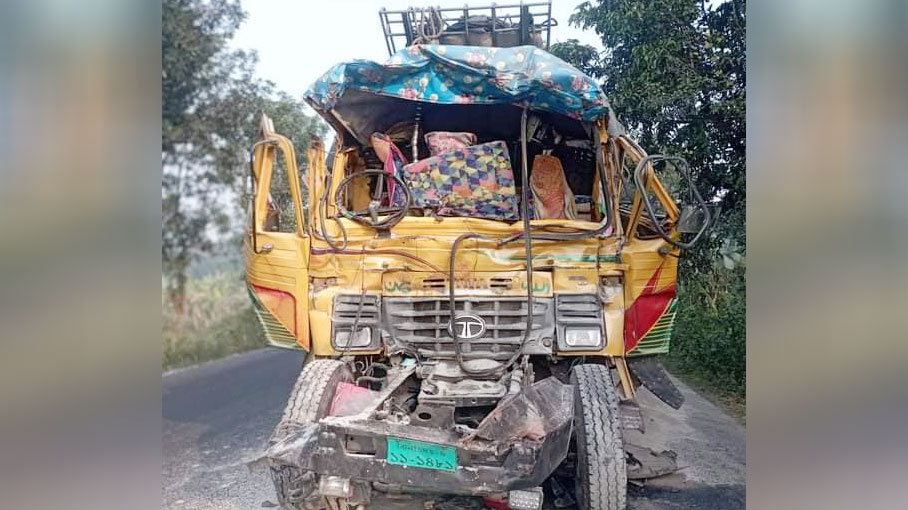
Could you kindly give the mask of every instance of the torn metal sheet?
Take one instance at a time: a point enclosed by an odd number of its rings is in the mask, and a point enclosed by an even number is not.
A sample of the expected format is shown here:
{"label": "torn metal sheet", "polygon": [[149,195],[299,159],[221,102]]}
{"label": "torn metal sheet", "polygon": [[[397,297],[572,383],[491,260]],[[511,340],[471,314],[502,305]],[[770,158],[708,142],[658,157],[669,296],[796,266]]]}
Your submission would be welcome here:
{"label": "torn metal sheet", "polygon": [[658,452],[649,448],[631,444],[625,442],[624,447],[627,458],[627,476],[628,480],[642,480],[654,478],[666,475],[673,473],[679,469],[677,465],[677,453],[671,450],[665,450]]}
{"label": "torn metal sheet", "polygon": [[269,464],[273,466],[290,465],[297,465],[297,460],[300,456],[311,455],[316,449],[318,442],[319,425],[315,423],[297,426],[287,432],[283,438],[271,444],[260,458],[267,460]]}
{"label": "torn metal sheet", "polygon": [[504,401],[498,406],[482,421],[474,434],[467,441],[479,438],[504,444],[523,439],[540,440],[556,429],[571,425],[573,414],[572,386],[563,384],[554,377],[549,377],[526,388],[516,395]]}

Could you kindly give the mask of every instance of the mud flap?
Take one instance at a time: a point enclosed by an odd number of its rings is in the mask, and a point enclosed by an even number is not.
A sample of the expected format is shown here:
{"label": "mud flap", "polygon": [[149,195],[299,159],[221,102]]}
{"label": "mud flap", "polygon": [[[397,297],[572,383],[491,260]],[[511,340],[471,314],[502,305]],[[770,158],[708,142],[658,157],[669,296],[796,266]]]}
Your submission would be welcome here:
{"label": "mud flap", "polygon": [[649,390],[661,400],[673,408],[678,409],[683,405],[684,398],[676,386],[672,383],[659,360],[654,356],[648,356],[646,357],[632,357],[627,359],[627,363],[635,377]]}

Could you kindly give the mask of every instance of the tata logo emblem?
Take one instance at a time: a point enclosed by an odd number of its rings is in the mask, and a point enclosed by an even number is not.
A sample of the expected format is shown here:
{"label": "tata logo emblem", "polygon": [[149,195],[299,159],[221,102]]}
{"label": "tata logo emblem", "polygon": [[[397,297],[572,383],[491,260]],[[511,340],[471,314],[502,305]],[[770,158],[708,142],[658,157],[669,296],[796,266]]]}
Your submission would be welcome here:
{"label": "tata logo emblem", "polygon": [[473,314],[460,314],[448,325],[448,330],[452,337],[455,337],[455,330],[457,338],[470,340],[482,337],[486,330],[486,325],[483,319]]}

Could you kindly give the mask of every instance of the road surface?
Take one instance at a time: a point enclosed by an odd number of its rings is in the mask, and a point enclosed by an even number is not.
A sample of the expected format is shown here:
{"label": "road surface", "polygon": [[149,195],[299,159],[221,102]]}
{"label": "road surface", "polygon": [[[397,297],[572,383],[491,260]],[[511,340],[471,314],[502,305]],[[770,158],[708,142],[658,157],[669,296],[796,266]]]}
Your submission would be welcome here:
{"label": "road surface", "polygon": [[[251,509],[275,507],[276,500],[269,477],[262,467],[249,468],[246,463],[255,459],[279,418],[303,360],[298,353],[274,349],[262,349],[194,367],[168,373],[163,376],[163,509]],[[668,448],[677,452],[681,471],[658,480],[651,480],[643,487],[629,487],[629,510],[710,509],[732,510],[745,508],[745,434],[742,426],[686,386],[676,381],[687,400],[678,412],[663,404],[645,390],[640,391],[639,398],[646,420],[646,434],[634,438],[635,442],[659,450]],[[422,500],[406,499],[381,502],[376,510],[423,509]],[[482,508],[469,501],[457,501],[458,505],[443,505],[445,510]]]}

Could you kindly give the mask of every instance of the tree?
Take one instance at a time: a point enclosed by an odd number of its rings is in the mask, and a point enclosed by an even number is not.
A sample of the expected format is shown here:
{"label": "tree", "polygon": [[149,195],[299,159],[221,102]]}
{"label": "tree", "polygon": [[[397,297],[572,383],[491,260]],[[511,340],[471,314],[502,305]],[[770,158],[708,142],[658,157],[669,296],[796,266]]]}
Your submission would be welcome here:
{"label": "tree", "polygon": [[[167,156],[173,156],[179,143],[185,143],[190,136],[191,118],[199,103],[215,92],[225,75],[230,75],[236,60],[226,62],[219,58],[229,54],[225,49],[227,43],[245,17],[238,2],[223,0],[213,0],[209,2],[194,0],[164,0],[162,7],[162,152]],[[243,57],[237,53],[232,57]]]}
{"label": "tree", "polygon": [[249,52],[229,49],[228,43],[245,16],[238,2],[229,0],[163,0],[162,36],[162,270],[166,277],[167,290],[178,314],[182,315],[188,267],[195,258],[211,250],[219,239],[229,239],[231,233],[237,231],[236,216],[242,212],[243,188],[248,171],[247,152],[257,137],[261,112],[268,113],[274,120],[275,126],[292,139],[300,155],[305,153],[310,134],[321,134],[325,128],[318,120],[304,114],[302,102],[274,90],[274,85],[255,78],[256,54]]}
{"label": "tree", "polygon": [[589,45],[582,44],[576,39],[569,39],[564,42],[557,42],[553,44],[550,49],[551,53],[568,62],[585,74],[592,76],[599,76],[603,75],[601,55],[597,49]]}

